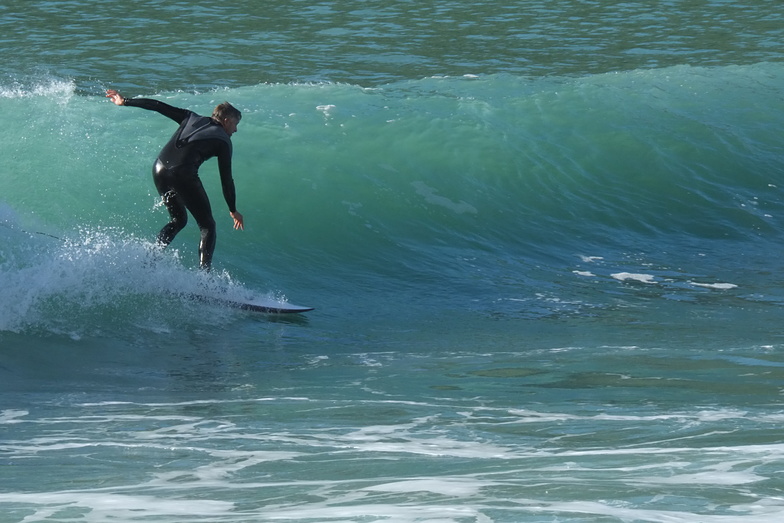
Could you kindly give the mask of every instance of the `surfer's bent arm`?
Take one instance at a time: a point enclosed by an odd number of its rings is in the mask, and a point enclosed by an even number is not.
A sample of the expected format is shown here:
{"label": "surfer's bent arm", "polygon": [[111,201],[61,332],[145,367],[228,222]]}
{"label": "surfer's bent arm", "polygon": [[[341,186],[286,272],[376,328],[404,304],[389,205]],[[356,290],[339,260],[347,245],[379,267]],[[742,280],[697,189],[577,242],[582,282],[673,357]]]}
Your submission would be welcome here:
{"label": "surfer's bent arm", "polygon": [[158,100],[142,98],[131,99],[123,97],[117,90],[107,90],[107,98],[117,105],[121,105],[141,108],[155,111],[173,120],[178,123],[182,123],[191,113],[191,111],[175,107]]}
{"label": "surfer's bent arm", "polygon": [[236,192],[232,174],[230,149],[228,153],[224,152],[218,155],[218,163],[221,182],[224,197],[231,213],[236,212]]}
{"label": "surfer's bent arm", "polygon": [[231,162],[232,156],[232,150],[230,144],[224,144],[226,145],[217,156],[223,194],[234,222],[234,229],[244,229],[244,223],[243,218],[236,208],[236,191],[233,179]]}

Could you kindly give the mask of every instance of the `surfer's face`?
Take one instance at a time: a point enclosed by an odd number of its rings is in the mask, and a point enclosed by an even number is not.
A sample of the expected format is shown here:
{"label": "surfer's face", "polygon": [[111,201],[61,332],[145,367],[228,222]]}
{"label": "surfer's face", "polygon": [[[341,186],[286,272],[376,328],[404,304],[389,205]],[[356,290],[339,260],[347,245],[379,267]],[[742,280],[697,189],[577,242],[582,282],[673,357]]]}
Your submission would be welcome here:
{"label": "surfer's face", "polygon": [[224,118],[221,122],[224,129],[229,136],[231,136],[237,131],[237,127],[239,122],[237,119],[228,117],[230,118]]}

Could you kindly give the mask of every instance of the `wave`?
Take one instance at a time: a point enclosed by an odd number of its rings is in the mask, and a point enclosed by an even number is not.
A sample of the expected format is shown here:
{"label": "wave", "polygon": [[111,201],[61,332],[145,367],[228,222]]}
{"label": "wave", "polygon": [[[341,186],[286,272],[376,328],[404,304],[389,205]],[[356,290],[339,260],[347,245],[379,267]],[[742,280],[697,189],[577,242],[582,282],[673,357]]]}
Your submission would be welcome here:
{"label": "wave", "polygon": [[[481,287],[497,297],[499,286],[553,287],[567,274],[596,276],[597,265],[604,265],[607,281],[663,281],[678,267],[686,267],[679,281],[727,290],[739,265],[763,266],[782,235],[780,120],[784,68],[780,63],[708,68],[679,67],[572,78],[531,78],[508,75],[424,78],[369,89],[347,84],[266,84],[198,93],[125,93],[155,97],[205,113],[226,98],[242,109],[245,116],[234,139],[238,208],[246,217],[247,231],[232,232],[213,161],[205,164],[201,173],[220,225],[216,265],[232,277],[272,289],[389,289],[421,294],[423,287],[475,298]],[[1,264],[7,286],[21,285],[23,266],[37,263],[27,245],[47,241],[9,230],[47,233],[57,237],[80,238],[69,252],[83,252],[96,237],[132,265],[166,219],[149,177],[151,162],[174,128],[170,120],[146,111],[112,106],[100,94],[78,95],[70,81],[53,80],[33,85],[0,87],[0,107],[5,113],[30,115],[20,125],[3,128],[0,137],[10,153],[0,175],[0,199],[6,210]],[[195,265],[196,231],[185,229],[172,247],[186,275]],[[39,270],[53,264],[51,247]]]}

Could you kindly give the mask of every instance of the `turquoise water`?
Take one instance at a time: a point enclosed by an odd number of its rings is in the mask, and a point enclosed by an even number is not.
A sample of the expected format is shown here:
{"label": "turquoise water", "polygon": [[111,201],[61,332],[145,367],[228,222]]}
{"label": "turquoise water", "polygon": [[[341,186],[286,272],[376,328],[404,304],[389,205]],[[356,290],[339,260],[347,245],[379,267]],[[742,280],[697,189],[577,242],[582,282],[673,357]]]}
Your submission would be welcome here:
{"label": "turquoise water", "polygon": [[[777,521],[782,517],[782,338],[780,327],[784,282],[778,275],[783,232],[781,125],[783,120],[782,6],[761,0],[748,7],[720,1],[609,4],[574,0],[558,2],[273,2],[191,3],[7,2],[0,7],[4,59],[0,76],[0,109],[5,116],[0,184],[0,522],[64,521],[249,522]],[[213,160],[201,170],[219,228],[214,272],[196,271],[198,231],[191,223],[162,256],[149,245],[166,218],[149,176],[153,159],[174,128],[166,118],[138,109],[114,106],[102,97],[108,87],[204,112],[228,99],[245,113],[234,141],[238,209],[246,216],[246,231],[233,231]],[[317,308],[298,316],[254,315],[184,298],[204,290],[237,298],[264,294]]]}

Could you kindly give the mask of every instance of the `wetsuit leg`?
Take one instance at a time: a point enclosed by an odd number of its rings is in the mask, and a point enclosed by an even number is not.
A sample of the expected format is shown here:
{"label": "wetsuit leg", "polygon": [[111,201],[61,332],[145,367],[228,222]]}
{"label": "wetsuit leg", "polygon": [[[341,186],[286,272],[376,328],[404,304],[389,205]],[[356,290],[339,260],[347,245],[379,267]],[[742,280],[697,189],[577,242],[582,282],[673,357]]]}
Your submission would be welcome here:
{"label": "wetsuit leg", "polygon": [[[172,218],[169,224],[164,227],[159,235],[159,242],[166,246],[182,228],[187,221],[186,208],[192,214],[200,229],[201,237],[199,246],[200,268],[206,270],[210,269],[216,242],[216,225],[211,211],[211,207],[208,197],[201,181],[196,174],[173,172],[163,168],[167,174],[156,178],[156,185],[162,196]],[[158,178],[162,179],[159,186]]]}
{"label": "wetsuit leg", "polygon": [[170,221],[162,228],[157,237],[157,243],[164,247],[169,245],[174,238],[185,226],[188,218],[185,204],[178,196],[173,184],[174,180],[173,173],[165,168],[162,163],[158,161],[153,167],[153,178],[157,189],[162,198],[164,204],[170,215]]}
{"label": "wetsuit leg", "polygon": [[216,244],[217,233],[216,224],[212,215],[210,203],[201,181],[197,178],[197,186],[192,187],[193,198],[188,198],[186,205],[191,212],[199,227],[201,236],[199,247],[200,268],[209,271],[211,267],[211,264]]}

